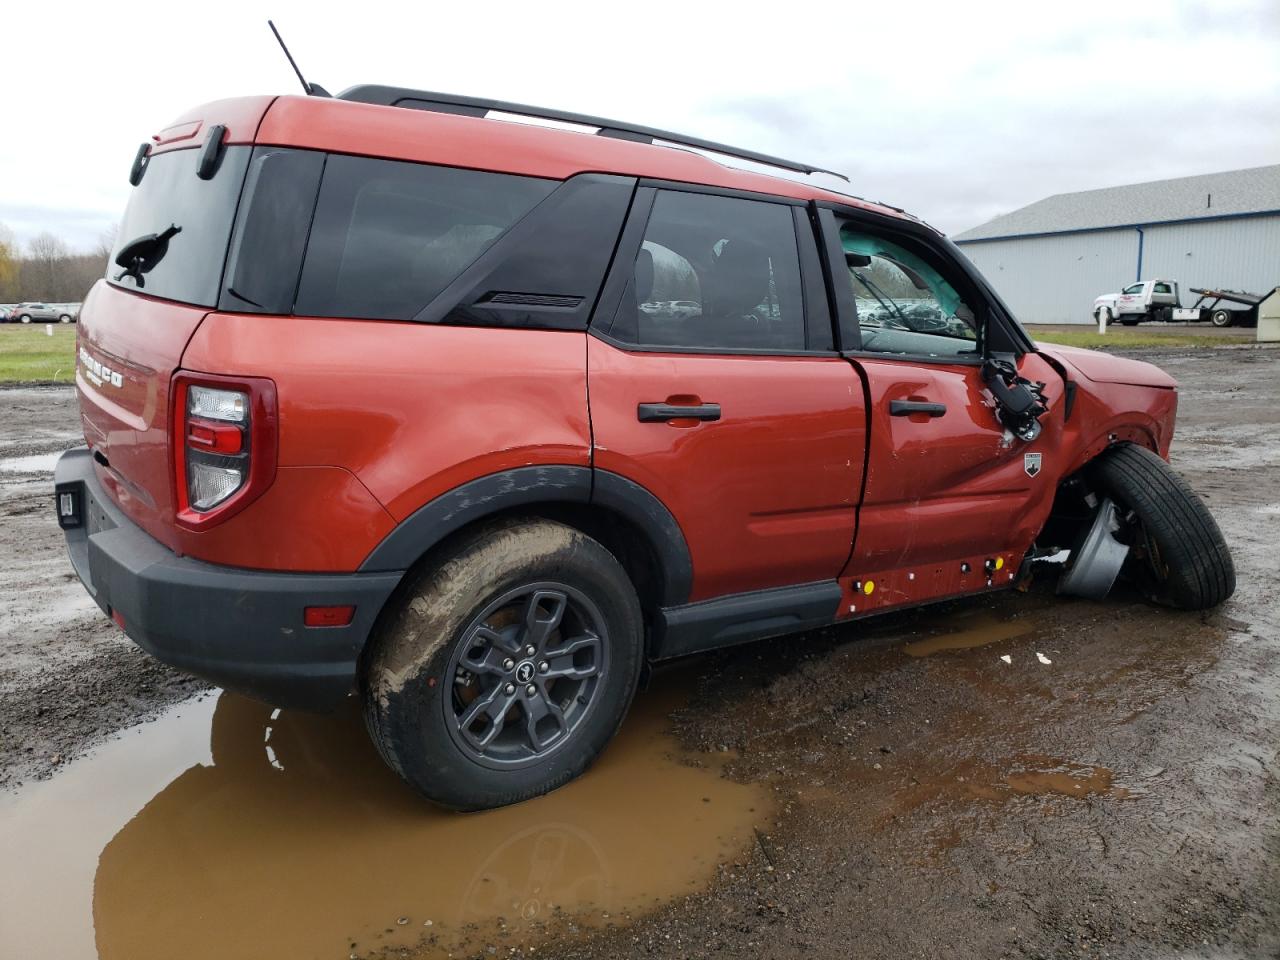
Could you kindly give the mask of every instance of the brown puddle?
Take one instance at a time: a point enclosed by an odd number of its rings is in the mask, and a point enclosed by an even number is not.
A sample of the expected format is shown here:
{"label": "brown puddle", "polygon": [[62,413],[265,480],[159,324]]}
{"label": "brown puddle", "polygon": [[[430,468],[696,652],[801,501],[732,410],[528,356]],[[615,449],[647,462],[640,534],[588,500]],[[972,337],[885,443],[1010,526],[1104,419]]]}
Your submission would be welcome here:
{"label": "brown puddle", "polygon": [[965,625],[959,630],[908,643],[902,648],[911,657],[925,657],[942,651],[975,648],[1015,638],[1030,633],[1035,624],[1026,619],[1000,620],[986,610],[958,619]]}
{"label": "brown puddle", "polygon": [[7,955],[82,958],[346,957],[397,946],[422,946],[425,957],[460,949],[535,943],[551,928],[616,922],[709,883],[719,862],[739,854],[770,810],[769,790],[733,783],[714,765],[688,766],[667,731],[666,716],[681,700],[677,682],[659,676],[654,691],[639,697],[617,740],[585,777],[546,797],[496,811],[463,816],[428,806],[381,765],[353,708],[330,717],[276,711],[229,694],[186,703],[153,723],[137,727],[47,781],[0,800],[0,940]]}
{"label": "brown puddle", "polygon": [[1129,789],[1113,784],[1113,772],[1105,767],[1085,765],[1039,757],[1039,761],[1028,764],[1029,768],[1017,770],[1006,777],[1005,782],[1010,790],[1019,795],[1039,795],[1056,794],[1065,796],[1082,797],[1093,795],[1105,795],[1124,800],[1132,795]]}

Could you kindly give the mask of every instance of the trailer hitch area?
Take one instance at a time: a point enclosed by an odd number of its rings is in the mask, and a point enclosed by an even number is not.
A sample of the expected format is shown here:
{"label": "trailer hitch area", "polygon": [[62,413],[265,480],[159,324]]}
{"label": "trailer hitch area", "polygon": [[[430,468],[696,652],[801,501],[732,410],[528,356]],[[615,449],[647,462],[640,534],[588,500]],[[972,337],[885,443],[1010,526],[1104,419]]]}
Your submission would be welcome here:
{"label": "trailer hitch area", "polygon": [[1042,429],[1039,419],[1048,412],[1048,402],[1044,395],[1045,382],[1031,381],[1019,375],[1012,361],[997,357],[992,357],[983,362],[982,375],[996,402],[996,412],[998,420],[1017,437],[1026,442],[1035,441]]}

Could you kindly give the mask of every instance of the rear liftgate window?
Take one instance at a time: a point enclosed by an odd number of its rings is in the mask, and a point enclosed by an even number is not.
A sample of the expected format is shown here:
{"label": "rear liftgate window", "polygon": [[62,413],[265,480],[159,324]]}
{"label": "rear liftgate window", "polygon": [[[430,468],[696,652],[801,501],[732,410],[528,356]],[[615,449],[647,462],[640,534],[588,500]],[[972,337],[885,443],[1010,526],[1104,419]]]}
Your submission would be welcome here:
{"label": "rear liftgate window", "polygon": [[[141,181],[134,187],[117,235],[117,242],[108,264],[107,279],[115,285],[141,291],[152,296],[210,308],[216,304],[233,219],[250,154],[248,146],[228,146],[222,151],[213,175],[207,180],[196,175],[201,149],[186,149],[159,153],[147,161]],[[131,244],[135,254],[131,273],[117,264],[117,259]]]}
{"label": "rear liftgate window", "polygon": [[333,155],[327,158],[294,311],[302,315],[401,320],[412,319],[497,240],[559,185],[554,181],[394,161]]}

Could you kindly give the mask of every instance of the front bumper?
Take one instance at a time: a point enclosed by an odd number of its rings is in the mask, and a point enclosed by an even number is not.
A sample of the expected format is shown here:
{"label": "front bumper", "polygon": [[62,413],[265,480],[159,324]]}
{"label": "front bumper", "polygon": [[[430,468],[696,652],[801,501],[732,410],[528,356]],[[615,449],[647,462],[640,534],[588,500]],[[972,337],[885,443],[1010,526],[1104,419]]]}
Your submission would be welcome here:
{"label": "front bumper", "polygon": [[[219,566],[176,555],[141,529],[105,494],[97,478],[89,449],[81,448],[63,454],[55,468],[55,491],[78,496],[80,525],[64,529],[71,563],[82,582],[104,612],[121,620],[128,637],[156,658],[226,688],[283,708],[332,709],[354,688],[358,657],[384,603],[401,578],[401,573],[302,574],[269,572]],[[305,606],[355,605],[353,622],[343,627],[307,627],[302,620]]]}

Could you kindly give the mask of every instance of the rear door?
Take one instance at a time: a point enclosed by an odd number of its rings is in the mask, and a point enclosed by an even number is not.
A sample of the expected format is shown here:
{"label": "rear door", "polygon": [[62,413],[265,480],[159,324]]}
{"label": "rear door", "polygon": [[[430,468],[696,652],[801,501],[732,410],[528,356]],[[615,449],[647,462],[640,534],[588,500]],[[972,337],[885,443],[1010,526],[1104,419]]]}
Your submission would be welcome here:
{"label": "rear door", "polygon": [[812,227],[803,206],[682,187],[654,185],[640,187],[588,343],[588,379],[595,468],[619,474],[645,487],[666,505],[681,527],[693,556],[693,600],[836,578],[846,562],[853,537],[864,457],[866,415],[861,384],[853,367],[836,352]]}
{"label": "rear door", "polygon": [[1006,355],[1023,377],[1045,383],[1052,413],[1042,419],[1043,433],[1030,444],[1017,438],[997,420],[995,401],[982,376],[982,357],[987,348],[1005,350],[994,306],[940,241],[931,244],[920,230],[904,233],[872,218],[844,217],[823,211],[824,237],[835,280],[842,339],[867,382],[870,412],[870,449],[857,537],[846,576],[865,585],[867,580],[881,585],[875,604],[921,600],[985,586],[988,559],[1008,576],[1042,524],[1053,498],[1055,473],[1046,469],[1061,431],[1061,380],[1042,358],[1033,353]]}

